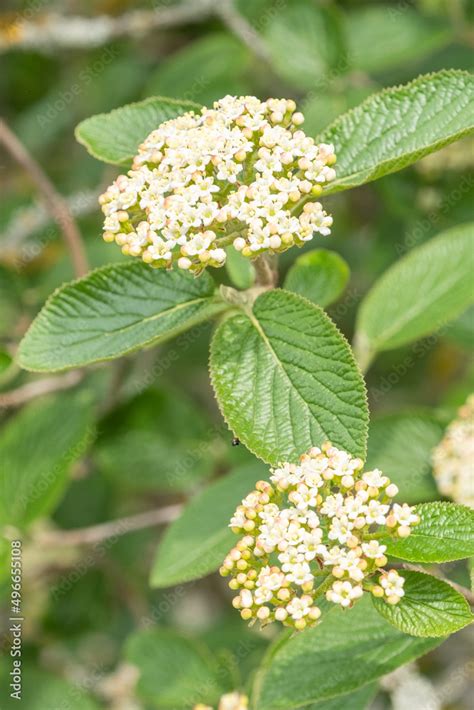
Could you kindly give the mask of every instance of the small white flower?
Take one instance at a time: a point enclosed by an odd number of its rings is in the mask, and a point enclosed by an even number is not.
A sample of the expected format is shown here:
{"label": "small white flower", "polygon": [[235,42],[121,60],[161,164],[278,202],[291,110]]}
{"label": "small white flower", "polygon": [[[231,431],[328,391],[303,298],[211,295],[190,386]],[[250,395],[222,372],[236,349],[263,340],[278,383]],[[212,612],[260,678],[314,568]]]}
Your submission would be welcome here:
{"label": "small white flower", "polygon": [[326,596],[328,600],[336,604],[339,604],[343,607],[349,607],[353,601],[361,597],[363,593],[363,588],[359,585],[353,585],[348,581],[335,581],[333,584],[331,589],[327,591]]}

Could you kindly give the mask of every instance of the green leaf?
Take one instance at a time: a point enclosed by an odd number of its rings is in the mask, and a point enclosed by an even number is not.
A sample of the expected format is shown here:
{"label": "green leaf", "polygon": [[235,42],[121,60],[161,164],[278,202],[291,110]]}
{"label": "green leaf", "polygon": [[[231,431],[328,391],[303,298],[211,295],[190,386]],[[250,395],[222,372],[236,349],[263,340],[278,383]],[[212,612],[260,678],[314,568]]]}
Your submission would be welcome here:
{"label": "green leaf", "polygon": [[255,268],[252,263],[251,260],[241,255],[237,250],[231,246],[226,249],[227,254],[226,265],[227,271],[232,282],[238,289],[247,289],[251,287],[255,280]]}
{"label": "green leaf", "polygon": [[397,604],[392,605],[380,598],[371,597],[378,613],[403,632],[413,636],[426,637],[438,637],[447,635],[455,632],[472,622],[473,617],[466,599],[447,583],[430,575],[414,571],[403,571],[399,573],[405,578],[404,590],[405,594]]}
{"label": "green leaf", "polygon": [[414,62],[428,56],[434,51],[446,45],[452,37],[452,32],[447,23],[441,24],[431,22],[418,11],[409,7],[377,6],[363,6],[345,15],[345,27],[349,54],[351,61],[351,67],[365,72],[377,74],[401,66],[408,65],[412,66]]}
{"label": "green leaf", "polygon": [[223,32],[208,33],[174,53],[163,58],[158,67],[151,75],[146,87],[146,95],[155,94],[176,97],[180,99],[196,101],[210,107],[213,101],[217,100],[228,94],[235,95],[246,95],[249,91],[245,77],[249,70],[252,59],[249,49],[231,34]]}
{"label": "green leaf", "polygon": [[450,70],[421,76],[409,84],[384,90],[370,97],[359,106],[341,116],[317,137],[318,142],[334,143],[338,161],[336,165],[337,179],[326,189],[327,193],[355,187],[406,167],[426,155],[472,132],[473,128],[474,78],[467,72]]}
{"label": "green leaf", "polygon": [[175,99],[156,96],[115,109],[109,113],[98,114],[82,121],[76,128],[75,134],[78,141],[85,146],[89,153],[96,158],[105,162],[118,165],[128,165],[137,153],[138,147],[150,133],[162,123],[190,111],[200,112],[201,106],[191,101],[182,101]]}
{"label": "green leaf", "polygon": [[377,684],[369,684],[351,693],[341,696],[315,703],[305,707],[304,710],[342,710],[366,710],[376,694],[378,689]]}
{"label": "green leaf", "polygon": [[416,505],[416,511],[422,521],[412,531],[409,537],[403,539],[384,538],[380,541],[387,546],[388,554],[409,561],[427,563],[442,563],[467,558],[474,554],[474,511],[467,507],[453,503],[443,502],[435,502]]}
{"label": "green leaf", "polygon": [[290,4],[285,4],[280,12],[273,13],[265,31],[265,38],[271,57],[272,66],[290,85],[303,89],[314,90],[315,83],[322,79],[330,70],[339,73],[347,68],[345,60],[345,51],[338,14],[333,8],[322,8],[302,0],[295,0]]}
{"label": "green leaf", "polygon": [[139,668],[140,674],[136,689],[139,698],[154,708],[166,708],[170,710],[188,710],[199,702],[213,702],[219,697],[221,690],[215,662],[207,647],[193,640],[180,635],[170,630],[160,629],[135,632],[129,639],[126,648],[126,660]]}
{"label": "green leaf", "polygon": [[202,577],[217,569],[236,540],[235,536],[228,527],[231,516],[241,501],[253,488],[257,480],[268,477],[268,471],[259,461],[253,464],[240,467],[211,485],[198,495],[187,505],[180,518],[169,526],[160,543],[151,574],[151,586],[156,587],[167,587]]}
{"label": "green leaf", "polygon": [[250,310],[228,316],[218,327],[212,340],[210,364],[212,382],[220,408],[230,428],[252,452],[271,464],[296,459],[310,447],[328,440],[355,455],[365,457],[368,416],[365,387],[349,346],[335,325],[321,309],[300,296],[281,290],[272,290],[259,296]]}
{"label": "green leaf", "polygon": [[438,444],[444,433],[442,425],[431,415],[424,413],[407,412],[384,415],[371,421],[369,429],[368,455],[365,469],[379,468],[400,488],[396,500],[413,504],[437,499],[439,495],[431,470],[431,457],[433,448]]}
{"label": "green leaf", "polygon": [[413,341],[434,332],[461,313],[474,299],[474,291],[472,281],[472,257],[474,245],[474,223],[451,229],[413,250],[384,273],[365,297],[359,309],[356,327],[356,350],[369,361],[376,352],[392,349]]}
{"label": "green leaf", "polygon": [[304,254],[297,258],[287,274],[284,284],[285,289],[301,295],[320,306],[325,307],[338,299],[346,287],[350,274],[349,265],[335,252],[324,249],[315,249]]}
{"label": "green leaf", "polygon": [[344,611],[337,609],[331,610],[321,625],[278,643],[257,676],[254,689],[254,703],[258,710],[288,710],[340,696],[360,688],[406,663],[422,655],[440,643],[439,639],[420,639],[407,636],[396,629],[377,614],[366,594],[352,609]]}
{"label": "green leaf", "polygon": [[[75,710],[99,710],[103,705],[99,706],[93,697],[87,692],[88,684],[74,683],[53,675],[43,669],[38,668],[30,662],[22,663],[23,679],[21,697],[21,701],[10,695],[11,689],[4,693],[2,700],[2,710],[12,710],[20,706],[22,710],[59,710],[59,708]],[[4,679],[10,678],[9,674],[12,669],[11,664],[2,668]]]}
{"label": "green leaf", "polygon": [[82,366],[95,362],[113,359],[172,337],[214,316],[227,307],[216,295],[214,282],[206,272],[199,279],[181,271],[159,271],[139,262],[128,262],[103,267],[74,282],[69,283],[59,289],[50,297],[20,344],[19,363],[23,368],[35,371],[53,371]]}
{"label": "green leaf", "polygon": [[92,412],[88,397],[79,393],[58,396],[31,403],[5,425],[0,440],[0,519],[3,523],[22,527],[41,515],[45,515],[54,508],[67,483],[67,475],[71,467],[86,451],[94,432]]}

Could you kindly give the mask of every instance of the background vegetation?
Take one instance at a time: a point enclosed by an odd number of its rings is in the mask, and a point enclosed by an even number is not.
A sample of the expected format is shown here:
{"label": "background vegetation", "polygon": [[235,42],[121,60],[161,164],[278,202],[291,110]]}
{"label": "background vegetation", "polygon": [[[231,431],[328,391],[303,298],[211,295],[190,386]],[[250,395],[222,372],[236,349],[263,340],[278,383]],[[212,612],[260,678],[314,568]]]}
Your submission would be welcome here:
{"label": "background vegetation", "polygon": [[[182,688],[192,689],[199,678],[212,702],[221,690],[246,687],[273,633],[248,630],[230,606],[227,588],[217,575],[175,586],[169,569],[167,589],[151,588],[149,582],[163,523],[176,517],[177,507],[229,470],[247,482],[249,467],[265,469],[242,445],[234,446],[209,387],[207,365],[210,325],[204,324],[170,342],[101,367],[45,378],[21,372],[13,360],[19,341],[46,298],[56,287],[75,276],[74,261],[27,171],[11,159],[0,145],[0,387],[2,476],[0,525],[4,530],[0,581],[5,609],[8,601],[8,539],[15,536],[15,506],[21,503],[21,482],[36,476],[37,490],[24,537],[24,709],[117,709],[179,708]],[[93,267],[125,259],[115,247],[103,244],[97,197],[118,171],[93,159],[74,139],[74,127],[83,118],[154,94],[208,103],[228,93],[294,98],[306,117],[305,132],[313,135],[375,91],[442,68],[472,68],[472,5],[462,0],[422,0],[396,3],[300,0],[258,0],[132,3],[126,0],[5,2],[0,14],[0,100],[2,116],[65,199],[77,221],[88,264]],[[327,310],[348,339],[352,339],[356,308],[375,280],[396,260],[440,232],[471,220],[474,179],[472,139],[464,139],[401,172],[325,201],[334,218],[333,236],[314,239],[311,246],[335,250],[350,266],[350,275],[340,296]],[[472,309],[431,336],[380,354],[367,376],[372,421],[369,442],[369,464],[381,466],[400,485],[409,503],[439,497],[430,469],[430,454],[458,407],[473,389],[472,348],[474,323]],[[416,665],[399,671],[344,707],[445,708],[468,708],[471,667],[467,656],[472,629],[465,629]],[[467,565],[452,563],[447,570],[452,579],[469,587]],[[228,274],[215,276],[245,287],[248,276],[230,262]],[[280,258],[282,277],[299,253],[292,249]],[[136,688],[133,666],[139,667],[142,676]],[[55,486],[41,488],[53,471]],[[160,630],[152,639],[145,630],[153,626]],[[2,707],[13,707],[2,690]],[[197,531],[207,517],[197,515]],[[404,449],[406,462],[393,455]]]}

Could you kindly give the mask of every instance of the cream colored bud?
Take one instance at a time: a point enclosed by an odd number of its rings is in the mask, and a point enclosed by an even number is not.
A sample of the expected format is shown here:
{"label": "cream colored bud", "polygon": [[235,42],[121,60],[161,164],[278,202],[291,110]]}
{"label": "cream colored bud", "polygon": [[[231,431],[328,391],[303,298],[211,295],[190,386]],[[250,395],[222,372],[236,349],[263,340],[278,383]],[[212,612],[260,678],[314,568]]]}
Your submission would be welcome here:
{"label": "cream colored bud", "polygon": [[114,242],[115,240],[115,234],[109,231],[105,231],[103,234],[103,240],[108,243]]}
{"label": "cream colored bud", "polygon": [[380,598],[384,596],[384,590],[381,586],[377,585],[371,589],[371,594],[372,592],[373,596]]}
{"label": "cream colored bud", "polygon": [[241,605],[241,599],[239,595],[232,599],[232,606],[237,609],[239,609]]}
{"label": "cream colored bud", "polygon": [[242,609],[240,613],[243,620],[248,620],[252,618],[252,610],[248,608],[244,608],[246,609]]}
{"label": "cream colored bud", "polygon": [[301,197],[301,193],[297,190],[293,190],[293,191],[289,193],[289,200],[294,203],[298,202],[298,201]]}
{"label": "cream colored bud", "polygon": [[385,523],[387,527],[391,528],[395,527],[397,523],[396,519],[394,515],[389,515],[386,520],[386,523]]}
{"label": "cream colored bud", "polygon": [[234,248],[238,251],[242,251],[246,245],[246,240],[241,237],[237,237],[233,242],[233,244]]}
{"label": "cream colored bud", "polygon": [[401,600],[399,599],[401,598],[396,595],[389,595],[387,598],[387,602],[392,605],[398,604],[397,603]]}
{"label": "cream colored bud", "polygon": [[296,126],[302,125],[303,124],[305,119],[304,118],[303,114],[301,112],[297,112],[293,114],[292,119],[292,123]]}
{"label": "cream colored bud", "polygon": [[391,498],[395,497],[399,491],[398,487],[394,484],[392,483],[386,487],[386,494]]}
{"label": "cream colored bud", "polygon": [[184,270],[188,270],[192,265],[192,263],[190,259],[186,257],[180,257],[177,263],[179,268]]}
{"label": "cream colored bud", "polygon": [[321,611],[319,607],[315,606],[314,606],[310,608],[308,615],[311,620],[316,620],[320,618],[321,616]]}
{"label": "cream colored bud", "polygon": [[400,526],[397,530],[397,534],[400,538],[404,538],[408,537],[411,533],[411,531],[410,527],[406,526]]}
{"label": "cream colored bud", "polygon": [[375,559],[375,563],[378,567],[382,567],[386,565],[388,560],[387,561],[387,557],[384,555],[381,556]]}
{"label": "cream colored bud", "polygon": [[306,620],[302,618],[295,621],[294,624],[295,629],[301,631],[305,629],[307,625]]}
{"label": "cream colored bud", "polygon": [[285,608],[280,607],[276,609],[274,613],[275,617],[276,620],[281,622],[285,621],[288,615],[288,613]]}
{"label": "cream colored bud", "polygon": [[267,606],[263,606],[258,609],[257,613],[257,617],[261,620],[265,620],[269,618],[270,614],[270,610]]}

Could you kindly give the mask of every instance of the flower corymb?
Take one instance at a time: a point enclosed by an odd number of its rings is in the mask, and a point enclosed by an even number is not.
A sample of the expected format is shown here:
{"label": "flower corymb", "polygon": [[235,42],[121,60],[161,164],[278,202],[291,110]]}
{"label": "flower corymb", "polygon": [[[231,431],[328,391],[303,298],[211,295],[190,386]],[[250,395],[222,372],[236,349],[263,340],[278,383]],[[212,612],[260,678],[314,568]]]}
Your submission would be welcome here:
{"label": "flower corymb", "polygon": [[390,604],[397,604],[404,595],[404,578],[394,570],[387,571],[383,569],[387,563],[386,547],[378,540],[389,535],[406,538],[420,519],[409,505],[392,504],[391,500],[399,490],[379,469],[363,472],[363,462],[327,442],[320,448],[314,447],[301,457],[298,464],[284,463],[271,470],[270,481],[258,481],[255,489],[240,504],[230,522],[231,529],[242,538],[226,557],[220,571],[223,576],[231,575],[230,588],[239,592],[232,602],[245,620],[259,620],[265,624],[276,620],[299,630],[315,624],[322,614],[316,600],[322,597],[343,607],[351,606],[366,590]]}
{"label": "flower corymb", "polygon": [[333,145],[317,144],[300,129],[304,119],[292,100],[272,99],[262,102],[258,98],[228,96],[215,103],[212,109],[203,108],[200,114],[190,112],[161,124],[141,145],[128,175],[120,175],[100,198],[104,219],[104,240],[117,243],[125,254],[140,257],[152,266],[169,268],[175,261],[180,268],[198,273],[206,266],[222,267],[226,259],[225,247],[231,244],[246,257],[255,257],[264,252],[279,252],[311,240],[315,232],[328,235],[333,221],[317,200],[325,184],[335,178],[333,166],[336,160]]}
{"label": "flower corymb", "polygon": [[442,494],[452,498],[455,502],[464,504],[474,508],[474,489],[473,472],[474,450],[474,394],[471,394],[464,405],[458,410],[458,416],[448,427],[445,435],[440,444],[433,451],[433,472],[439,489]]}

